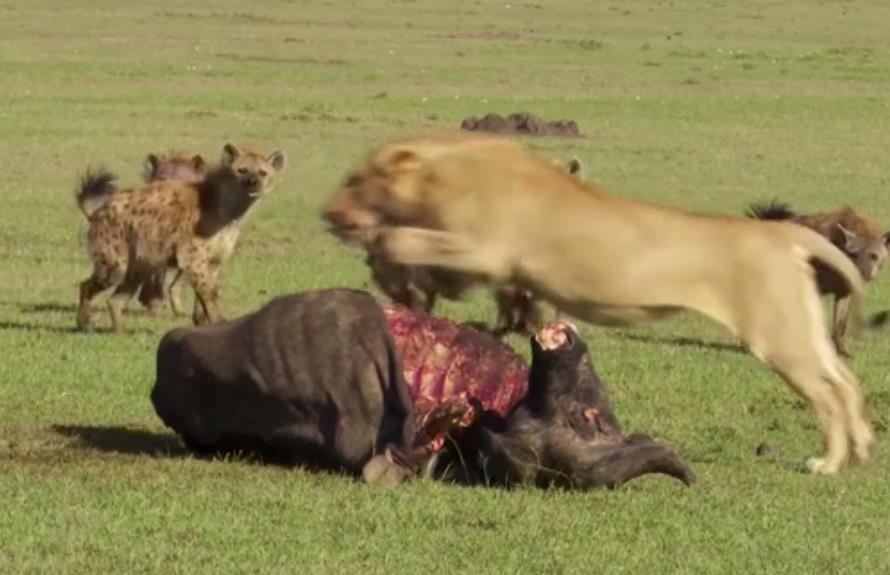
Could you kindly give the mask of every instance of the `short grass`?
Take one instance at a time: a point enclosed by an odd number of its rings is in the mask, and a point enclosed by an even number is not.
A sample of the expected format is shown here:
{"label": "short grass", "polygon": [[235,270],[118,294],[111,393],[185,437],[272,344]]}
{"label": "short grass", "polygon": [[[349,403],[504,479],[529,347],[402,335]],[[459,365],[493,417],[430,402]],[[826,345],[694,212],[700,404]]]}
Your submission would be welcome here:
{"label": "short grass", "polygon": [[[367,1],[147,2],[0,1],[0,171],[3,175],[0,245],[0,573],[383,573],[700,573],[884,573],[890,571],[890,460],[882,448],[871,463],[830,479],[800,473],[801,460],[821,447],[813,419],[797,398],[717,327],[694,316],[624,330],[582,327],[622,422],[679,445],[700,478],[693,490],[652,475],[613,492],[471,489],[420,481],[395,489],[371,488],[347,478],[229,461],[195,461],[158,421],[148,400],[157,341],[177,320],[147,318],[133,304],[125,337],[73,332],[76,283],[88,274],[83,219],[71,199],[76,175],[89,164],[107,166],[135,183],[144,153],[184,147],[215,157],[225,140],[286,150],[292,162],[275,192],[254,209],[224,280],[227,315],[249,312],[274,295],[320,287],[368,285],[362,258],[324,233],[316,213],[347,169],[376,141],[420,129],[458,126],[463,116],[525,110],[579,121],[584,139],[528,141],[535,149],[583,158],[589,178],[618,193],[710,212],[739,212],[751,201],[780,197],[810,211],[850,203],[890,223],[890,103],[890,9],[885,2],[581,1]],[[890,414],[890,341],[879,335],[858,340],[852,364],[866,388],[882,447]],[[456,317],[492,317],[490,301],[481,293],[467,302],[446,304],[440,311]],[[869,311],[890,307],[890,290],[881,279],[870,289]],[[762,440],[777,446],[776,455],[759,459],[753,452]]]}

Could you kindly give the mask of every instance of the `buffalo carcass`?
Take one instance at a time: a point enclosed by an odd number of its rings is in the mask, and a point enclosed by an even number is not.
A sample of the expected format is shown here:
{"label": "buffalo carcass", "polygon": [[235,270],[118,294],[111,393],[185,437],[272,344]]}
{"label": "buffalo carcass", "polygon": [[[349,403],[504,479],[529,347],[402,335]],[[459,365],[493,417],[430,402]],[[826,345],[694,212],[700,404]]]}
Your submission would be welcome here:
{"label": "buffalo carcass", "polygon": [[552,485],[576,489],[586,489],[603,486],[612,488],[646,473],[661,473],[672,476],[691,486],[696,477],[672,447],[652,440],[647,434],[637,432],[625,437],[611,408],[607,392],[593,369],[586,345],[572,325],[565,322],[555,322],[546,325],[531,338],[532,360],[527,394],[505,417],[493,410],[486,411],[454,441],[449,443],[438,459],[436,474],[463,482],[508,485],[531,483],[544,487]]}
{"label": "buffalo carcass", "polygon": [[[514,473],[507,464],[497,469],[483,462],[494,456],[518,461],[518,451],[499,448],[505,438],[531,449],[555,445],[555,437],[564,437],[562,469],[571,477],[584,476],[584,481],[549,481],[577,487],[611,486],[641,474],[655,471],[671,474],[688,483],[692,476],[672,449],[641,436],[622,437],[601,385],[591,370],[582,340],[560,328],[543,330],[533,339],[534,359],[530,373],[523,359],[506,345],[475,329],[396,306],[379,307],[367,293],[333,288],[278,298],[251,315],[220,325],[174,330],[163,339],[158,352],[158,378],[151,398],[161,419],[181,435],[187,445],[198,453],[249,452],[268,460],[362,473],[369,482],[399,482],[423,468],[434,474],[472,482],[484,477],[502,485],[526,480],[547,483],[543,477]],[[542,349],[541,342],[561,338],[565,335],[558,349]],[[554,358],[575,358],[575,364]],[[458,469],[453,460],[468,462]]]}
{"label": "buffalo carcass", "polygon": [[332,288],[276,298],[255,312],[229,322],[195,328],[177,328],[164,336],[157,351],[157,379],[150,398],[160,419],[180,435],[188,448],[200,454],[240,452],[283,464],[300,464],[361,474],[367,465],[375,481],[399,482],[411,474],[409,451],[415,444],[414,411],[382,310],[367,292]]}

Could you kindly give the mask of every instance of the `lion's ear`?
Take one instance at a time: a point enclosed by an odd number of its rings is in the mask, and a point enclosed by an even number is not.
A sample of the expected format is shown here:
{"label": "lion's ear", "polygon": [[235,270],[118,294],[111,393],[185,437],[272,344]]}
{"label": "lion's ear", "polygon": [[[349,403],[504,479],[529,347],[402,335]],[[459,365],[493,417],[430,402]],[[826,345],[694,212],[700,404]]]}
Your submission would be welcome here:
{"label": "lion's ear", "polygon": [[576,177],[580,179],[584,179],[584,168],[582,163],[580,159],[573,156],[566,162],[565,167],[568,174]]}
{"label": "lion's ear", "polygon": [[421,157],[413,150],[406,148],[399,148],[394,150],[385,158],[384,163],[385,169],[391,173],[405,173],[418,170],[422,162]]}

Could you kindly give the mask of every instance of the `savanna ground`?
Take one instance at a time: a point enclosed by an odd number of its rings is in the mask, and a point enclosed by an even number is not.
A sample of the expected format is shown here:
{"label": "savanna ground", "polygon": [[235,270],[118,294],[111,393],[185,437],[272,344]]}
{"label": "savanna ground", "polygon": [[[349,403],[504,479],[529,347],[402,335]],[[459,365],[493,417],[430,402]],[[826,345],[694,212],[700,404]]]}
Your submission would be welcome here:
{"label": "savanna ground", "polygon": [[[622,330],[582,326],[622,423],[678,445],[700,477],[694,489],[653,475],[611,492],[470,489],[420,481],[395,489],[371,488],[344,477],[235,462],[193,460],[156,418],[149,401],[156,343],[164,332],[186,320],[148,318],[132,303],[127,336],[73,332],[76,283],[88,275],[84,219],[71,199],[76,176],[89,164],[103,164],[135,183],[144,153],[182,147],[215,158],[225,140],[287,151],[291,163],[275,191],[253,210],[225,277],[224,304],[229,317],[252,310],[276,294],[322,287],[367,285],[362,257],[323,233],[317,209],[352,164],[377,141],[420,129],[456,127],[466,115],[527,110],[549,118],[576,118],[586,138],[574,140],[530,140],[528,145],[551,154],[581,156],[589,178],[618,193],[710,212],[741,212],[750,201],[779,197],[809,211],[849,203],[890,224],[890,105],[890,11],[884,2],[638,2],[562,0],[512,3],[480,1],[288,2],[75,2],[0,1],[0,167],[3,177],[0,253],[0,572],[400,573],[675,572],[878,573],[890,571],[890,490],[886,427],[890,416],[890,335],[859,338],[852,363],[868,393],[880,444],[873,462],[828,479],[800,473],[801,460],[821,447],[814,420],[796,397],[716,326],[694,316]],[[439,309],[458,318],[492,317],[491,301],[480,293],[467,302]],[[870,289],[868,312],[890,307],[890,278],[880,278]],[[753,452],[762,440],[777,447],[775,455],[760,459]],[[109,321],[100,300],[95,318],[102,328]]]}

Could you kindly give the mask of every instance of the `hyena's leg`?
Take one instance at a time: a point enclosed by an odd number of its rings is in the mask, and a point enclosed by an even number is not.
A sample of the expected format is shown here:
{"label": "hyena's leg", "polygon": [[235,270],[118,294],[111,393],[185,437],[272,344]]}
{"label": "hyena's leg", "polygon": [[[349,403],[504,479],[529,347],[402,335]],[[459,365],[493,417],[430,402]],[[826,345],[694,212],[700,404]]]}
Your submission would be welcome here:
{"label": "hyena's leg", "polygon": [[93,298],[100,293],[123,282],[126,274],[126,264],[109,257],[99,257],[95,258],[93,274],[80,284],[80,298],[77,316],[77,327],[82,330],[88,330],[91,326],[91,303]]}
{"label": "hyena's leg", "polygon": [[219,299],[219,266],[201,258],[190,261],[184,272],[195,291],[195,307],[193,313],[193,322],[197,325],[217,322],[222,320]]}
{"label": "hyena's leg", "polygon": [[372,278],[381,291],[394,302],[416,311],[425,310],[425,295],[412,281],[412,270],[408,267],[393,263],[371,251],[366,258],[366,262],[370,269]]}
{"label": "hyena's leg", "polygon": [[832,339],[838,353],[842,356],[849,357],[849,352],[847,351],[844,339],[848,323],[852,298],[849,295],[835,300],[834,314],[834,318],[832,330]]}
{"label": "hyena's leg", "polygon": [[110,297],[107,303],[111,320],[111,328],[113,332],[118,333],[122,332],[122,310],[132,297],[143,282],[145,276],[137,274],[126,275],[124,280],[120,283]]}
{"label": "hyena's leg", "polygon": [[194,325],[201,325],[209,323],[207,308],[196,290],[194,297],[192,317]]}
{"label": "hyena's leg", "polygon": [[178,317],[185,315],[182,307],[181,298],[181,288],[178,282],[181,277],[183,272],[177,269],[174,277],[167,290],[167,295],[173,315]]}
{"label": "hyena's leg", "polygon": [[164,307],[165,299],[165,292],[166,270],[162,269],[153,271],[146,276],[139,287],[139,293],[138,298],[140,302],[148,311],[150,315],[155,316],[159,314]]}

